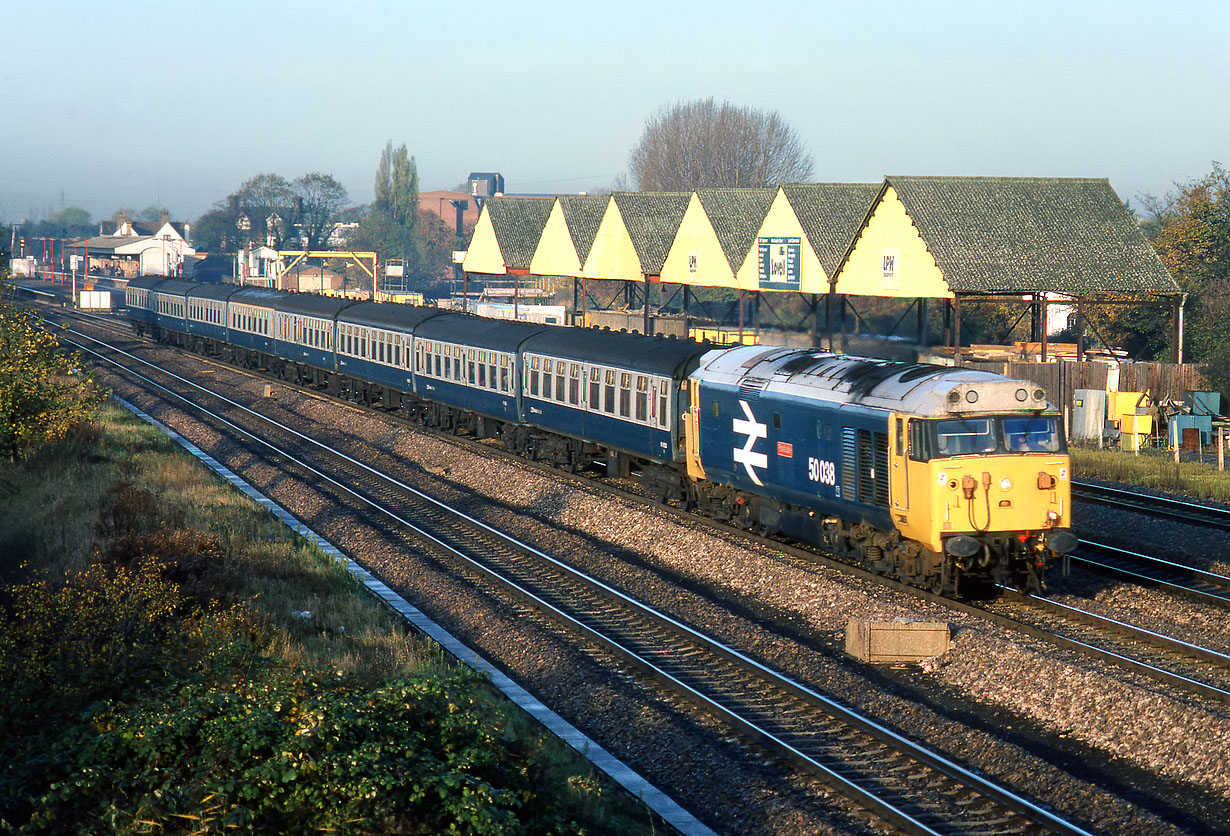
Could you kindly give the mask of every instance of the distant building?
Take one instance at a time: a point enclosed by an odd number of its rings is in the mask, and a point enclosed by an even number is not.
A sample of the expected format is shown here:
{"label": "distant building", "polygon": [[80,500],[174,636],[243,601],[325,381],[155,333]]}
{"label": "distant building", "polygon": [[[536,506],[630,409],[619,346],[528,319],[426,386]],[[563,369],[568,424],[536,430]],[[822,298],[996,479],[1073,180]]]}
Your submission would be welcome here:
{"label": "distant building", "polygon": [[113,224],[104,221],[100,226],[100,235],[87,240],[90,273],[129,277],[139,275],[190,276],[196,261],[196,251],[189,241],[190,225],[179,222],[171,222],[167,213],[163,211],[159,222],[129,221],[124,212],[118,212]]}
{"label": "distant building", "polygon": [[505,181],[503,175],[497,172],[471,172],[467,180],[470,186],[470,194],[477,202],[480,209],[482,204],[487,198],[503,194],[505,190]]}
{"label": "distant building", "polygon": [[480,208],[474,196],[463,192],[449,191],[430,191],[419,193],[419,211],[437,216],[443,220],[450,230],[455,230],[457,222],[457,210],[461,209],[461,230],[463,234],[472,230],[478,219]]}

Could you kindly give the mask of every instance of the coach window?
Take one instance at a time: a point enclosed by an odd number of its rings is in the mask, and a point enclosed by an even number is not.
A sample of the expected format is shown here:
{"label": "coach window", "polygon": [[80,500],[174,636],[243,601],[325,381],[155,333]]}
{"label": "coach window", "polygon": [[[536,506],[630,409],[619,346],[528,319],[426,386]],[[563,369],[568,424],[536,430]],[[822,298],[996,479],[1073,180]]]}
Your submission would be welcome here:
{"label": "coach window", "polygon": [[658,414],[657,418],[659,426],[664,428],[668,426],[669,419],[668,408],[668,395],[671,385],[671,381],[665,380],[661,380],[659,384],[658,393]]}
{"label": "coach window", "polygon": [[600,392],[600,384],[601,374],[599,369],[590,367],[589,372],[590,383],[589,388],[588,402],[587,406],[592,410],[597,411],[601,409]]}
{"label": "coach window", "polygon": [[604,375],[604,392],[603,411],[613,415],[616,410],[616,402],[615,398],[616,392],[616,373],[612,370],[605,370]]}
{"label": "coach window", "polygon": [[542,399],[552,399],[552,381],[553,361],[550,359],[544,359],[543,364],[542,385]]}
{"label": "coach window", "polygon": [[580,368],[578,364],[572,363],[569,368],[569,379],[568,400],[570,404],[575,406],[579,404],[580,398]]}
{"label": "coach window", "polygon": [[631,416],[631,373],[623,372],[620,376],[619,407],[619,413],[621,417],[627,418]]}
{"label": "coach window", "polygon": [[475,385],[477,381],[477,374],[475,358],[475,353],[473,349],[469,349],[467,352],[468,376],[468,383],[471,385]]}
{"label": "coach window", "polygon": [[643,375],[638,375],[636,382],[636,395],[635,420],[643,422],[648,420],[648,378]]}
{"label": "coach window", "polygon": [[528,377],[529,394],[532,396],[537,396],[539,391],[539,372],[540,360],[537,356],[530,359],[530,371]]}

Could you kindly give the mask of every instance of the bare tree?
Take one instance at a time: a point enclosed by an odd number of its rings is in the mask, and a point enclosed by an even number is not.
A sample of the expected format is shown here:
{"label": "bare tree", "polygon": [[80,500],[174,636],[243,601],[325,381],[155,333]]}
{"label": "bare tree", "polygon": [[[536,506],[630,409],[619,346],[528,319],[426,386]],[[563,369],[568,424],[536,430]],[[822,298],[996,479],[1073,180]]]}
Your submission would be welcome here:
{"label": "bare tree", "polygon": [[648,119],[641,138],[629,157],[630,174],[640,190],[649,191],[686,191],[707,187],[764,187],[783,182],[806,181],[812,173],[813,159],[796,132],[779,114],[723,102],[720,106],[711,98],[664,107]]}

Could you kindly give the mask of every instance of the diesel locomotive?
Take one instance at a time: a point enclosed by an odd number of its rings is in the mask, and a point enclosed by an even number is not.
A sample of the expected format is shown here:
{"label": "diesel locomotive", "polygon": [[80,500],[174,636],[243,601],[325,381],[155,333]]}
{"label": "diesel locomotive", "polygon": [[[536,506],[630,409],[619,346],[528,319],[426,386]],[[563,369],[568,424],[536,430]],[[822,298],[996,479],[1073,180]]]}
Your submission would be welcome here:
{"label": "diesel locomotive", "polygon": [[638,472],[643,486],[657,497],[738,526],[815,544],[876,572],[952,596],[971,581],[1040,590],[1050,561],[1077,545],[1071,532],[1070,465],[1060,413],[1036,385],[982,371],[856,357],[807,349],[766,346],[724,348],[676,339],[488,319],[445,310],[143,276],[130,282],[125,297],[135,332],[361,403],[397,411],[429,427],[501,440],[508,450],[571,469],[599,459],[614,476]]}

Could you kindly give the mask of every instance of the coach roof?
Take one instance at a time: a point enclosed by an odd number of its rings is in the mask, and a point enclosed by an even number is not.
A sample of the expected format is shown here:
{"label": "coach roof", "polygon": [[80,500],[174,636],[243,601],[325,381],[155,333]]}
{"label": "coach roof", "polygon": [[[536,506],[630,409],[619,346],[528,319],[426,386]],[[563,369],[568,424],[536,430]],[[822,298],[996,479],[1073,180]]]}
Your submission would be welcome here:
{"label": "coach roof", "polygon": [[230,284],[205,283],[195,286],[188,294],[190,297],[225,301],[239,289],[236,285]]}
{"label": "coach roof", "polygon": [[355,304],[355,300],[305,293],[283,295],[275,304],[275,309],[280,312],[331,319],[335,318],[342,309]]}
{"label": "coach roof", "polygon": [[409,333],[421,322],[445,312],[440,309],[393,303],[382,303],[365,301],[357,303],[347,308],[339,314],[338,321],[362,326],[387,329]]}
{"label": "coach roof", "polygon": [[552,327],[526,341],[523,351],[590,363],[594,363],[667,376],[685,375],[695,366],[696,358],[713,348],[690,341],[648,336],[637,333],[592,329]]}
{"label": "coach roof", "polygon": [[479,348],[511,352],[516,351],[527,338],[550,326],[545,326],[514,321],[488,318],[462,313],[447,313],[424,320],[415,330],[415,338],[433,340]]}

